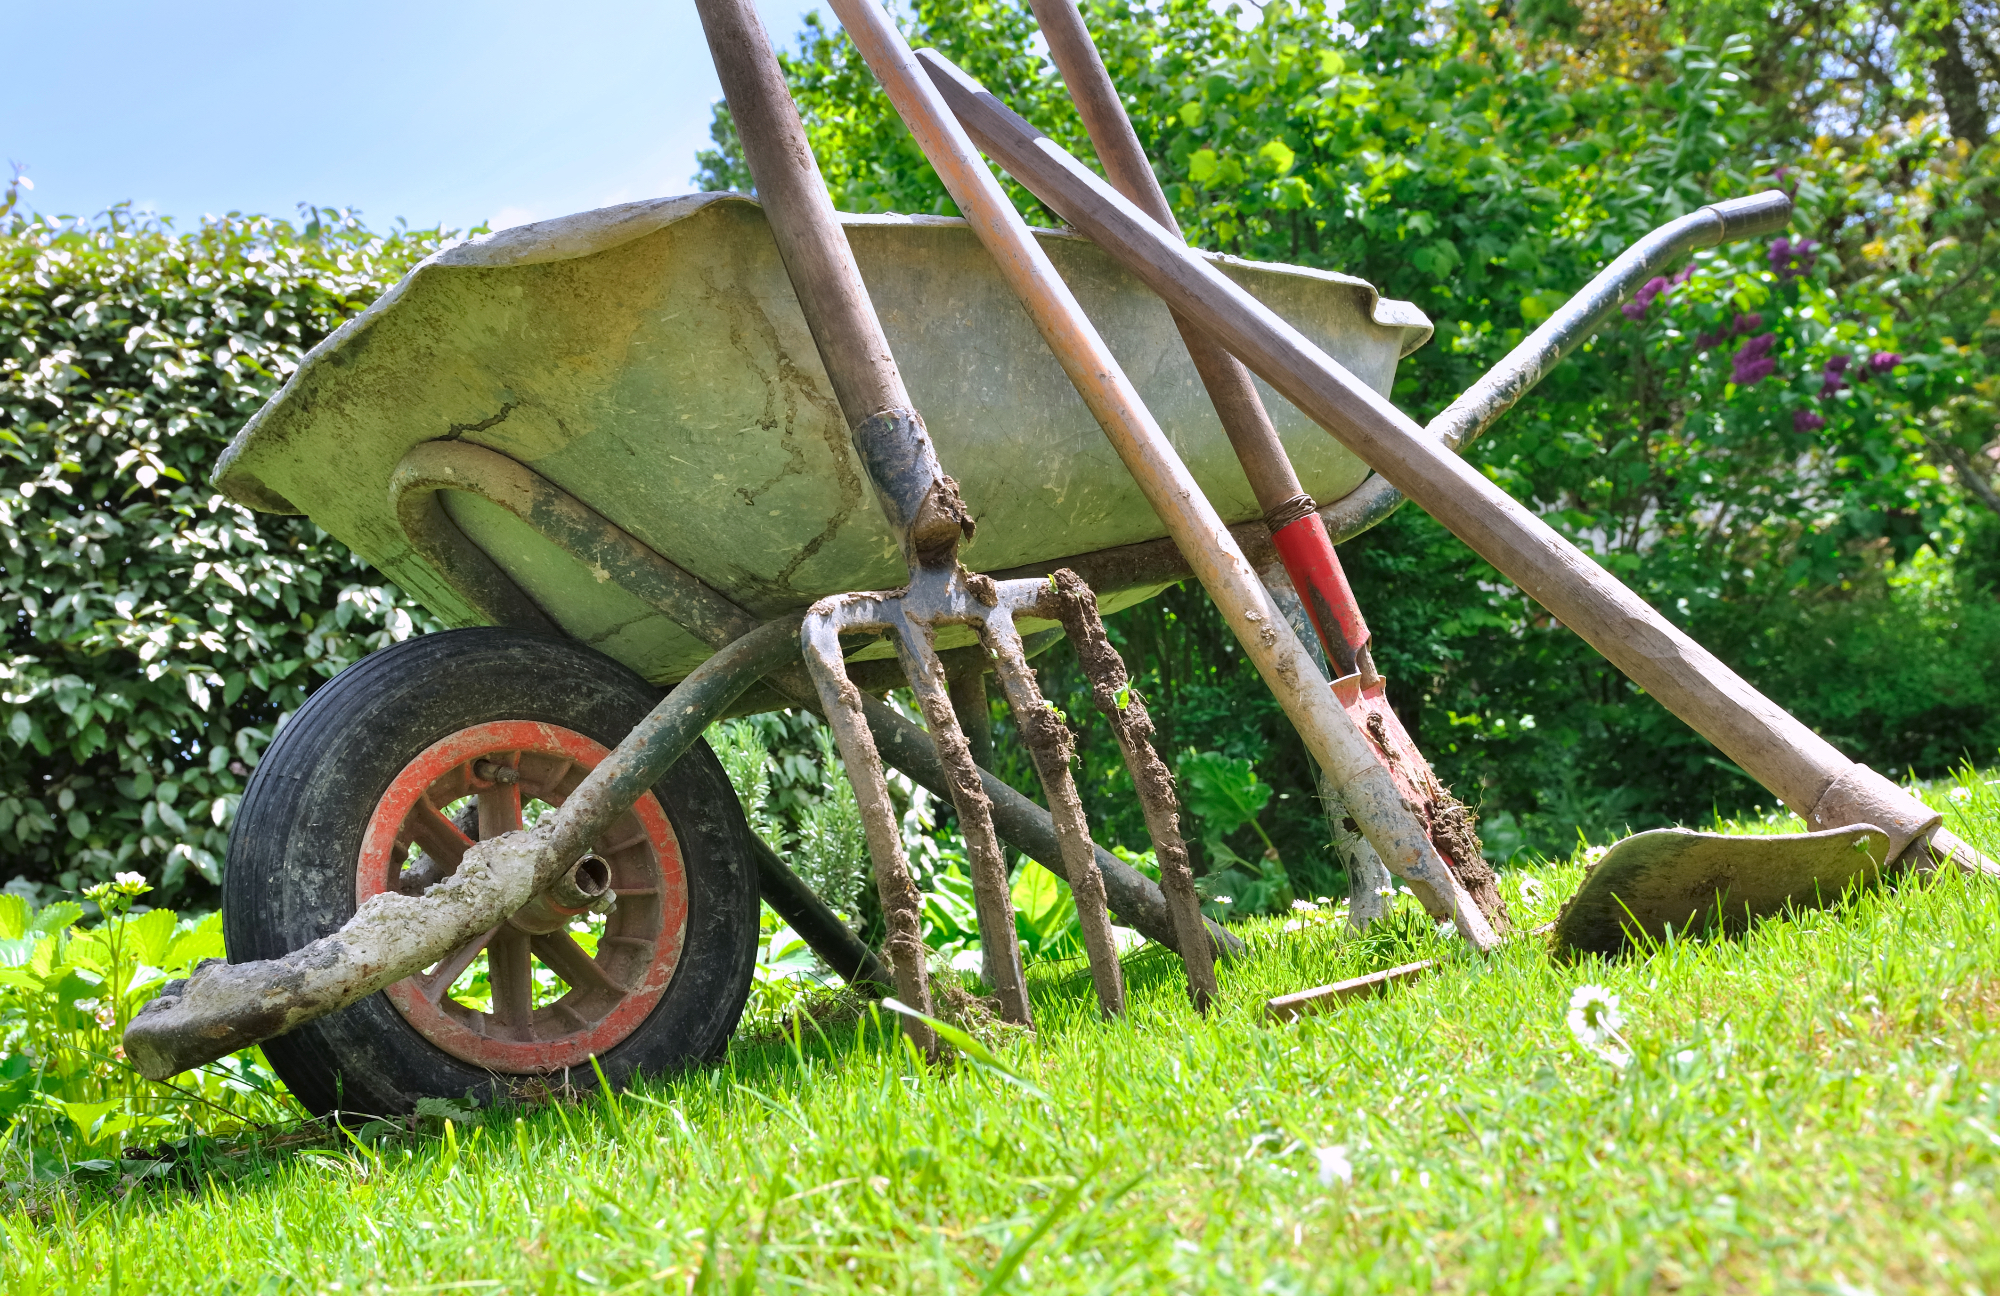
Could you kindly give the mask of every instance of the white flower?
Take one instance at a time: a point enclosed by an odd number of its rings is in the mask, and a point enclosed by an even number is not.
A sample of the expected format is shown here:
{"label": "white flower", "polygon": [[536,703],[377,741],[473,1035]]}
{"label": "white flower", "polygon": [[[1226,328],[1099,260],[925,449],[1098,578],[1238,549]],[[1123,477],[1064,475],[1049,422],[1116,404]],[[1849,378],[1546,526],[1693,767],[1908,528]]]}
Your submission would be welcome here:
{"label": "white flower", "polygon": [[1218,895],[1211,898],[1213,902],[1220,905],[1234,904],[1233,897],[1226,895]]}
{"label": "white flower", "polygon": [[1303,899],[1296,899],[1290,903],[1292,910],[1299,912],[1315,912],[1319,906],[1312,901]]}
{"label": "white flower", "polygon": [[1392,884],[1388,886],[1377,888],[1374,893],[1377,897],[1393,897],[1396,893],[1396,887]]}
{"label": "white flower", "polygon": [[145,880],[143,875],[137,872],[120,872],[115,874],[114,881],[118,886],[134,886],[144,884]]}
{"label": "white flower", "polygon": [[1315,1149],[1313,1154],[1316,1160],[1319,1181],[1324,1186],[1331,1187],[1337,1179],[1341,1184],[1350,1184],[1353,1176],[1353,1166],[1347,1156],[1347,1149],[1342,1145]]}
{"label": "white flower", "polygon": [[1547,896],[1547,886],[1539,879],[1532,877],[1523,877],[1520,882],[1520,895],[1523,902],[1530,905],[1539,905]]}
{"label": "white flower", "polygon": [[1622,1069],[1632,1061],[1632,1051],[1619,1033],[1624,1021],[1618,997],[1602,986],[1585,984],[1577,987],[1571,995],[1566,1021],[1573,1035],[1586,1050],[1612,1066]]}
{"label": "white flower", "polygon": [[1952,789],[1948,798],[1955,803],[1963,803],[1970,800],[1972,794],[1970,787],[1960,786]]}

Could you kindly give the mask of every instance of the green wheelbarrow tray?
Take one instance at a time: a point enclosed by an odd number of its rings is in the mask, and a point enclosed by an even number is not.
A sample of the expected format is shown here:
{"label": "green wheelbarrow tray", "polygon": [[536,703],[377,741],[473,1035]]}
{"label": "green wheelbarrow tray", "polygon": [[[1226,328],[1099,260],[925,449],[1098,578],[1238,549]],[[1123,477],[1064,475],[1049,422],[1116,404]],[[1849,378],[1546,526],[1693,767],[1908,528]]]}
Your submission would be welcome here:
{"label": "green wheelbarrow tray", "polygon": [[[592,512],[727,601],[763,620],[797,611],[830,594],[900,585],[907,569],[868,485],[759,205],[735,194],[704,194],[630,204],[502,231],[437,253],[316,349],[227,449],[213,478],[224,495],[258,510],[306,514],[452,627],[504,621],[430,545],[414,540],[391,495],[400,467],[419,446],[424,463],[480,463]],[[980,572],[1008,572],[1160,540],[1166,532],[965,221],[935,217],[845,216],[842,220],[910,391],[978,523],[963,560]],[[663,685],[681,679],[711,654],[710,642],[603,565],[586,564],[497,502],[506,489],[440,489],[427,478],[453,534],[485,554],[551,625]],[[1260,513],[1165,306],[1082,236],[1046,231],[1043,242],[1225,521],[1234,525]],[[1380,393],[1388,393],[1398,362],[1432,335],[1423,313],[1343,274],[1217,258],[1224,270]],[[1340,498],[1369,476],[1363,462],[1267,388],[1264,394],[1306,489],[1323,502]],[[1172,583],[1154,563],[1090,572],[1108,611],[1131,604]]]}

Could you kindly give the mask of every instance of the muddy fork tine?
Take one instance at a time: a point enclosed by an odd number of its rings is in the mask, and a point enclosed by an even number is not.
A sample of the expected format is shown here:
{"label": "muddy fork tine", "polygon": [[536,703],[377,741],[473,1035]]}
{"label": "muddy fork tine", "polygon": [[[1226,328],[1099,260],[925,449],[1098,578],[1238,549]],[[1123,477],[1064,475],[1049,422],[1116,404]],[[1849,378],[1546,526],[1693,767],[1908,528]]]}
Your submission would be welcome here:
{"label": "muddy fork tine", "polygon": [[[1126,1011],[1125,990],[1100,870],[1096,864],[1094,846],[1072,772],[1075,745],[1068,729],[1040,693],[1012,618],[1008,586],[1003,586],[1002,606],[985,623],[987,645],[996,662],[996,671],[1044,788],[1078,913],[1080,929],[1101,1011],[1106,1018],[1122,1017]],[[1034,603],[1046,603],[1046,582],[1031,581]]]}
{"label": "muddy fork tine", "polygon": [[[908,863],[879,754],[861,708],[861,695],[846,675],[839,642],[842,614],[854,616],[865,607],[872,611],[874,602],[864,596],[848,596],[816,605],[806,618],[801,633],[805,658],[858,802],[887,933],[884,950],[900,1000],[921,1014],[933,1015],[928,982],[927,950],[922,935],[921,902]],[[900,1028],[927,1056],[935,1059],[941,1049],[929,1022],[905,1016]]]}
{"label": "muddy fork tine", "polygon": [[1032,1012],[1021,961],[1004,854],[991,820],[991,803],[980,784],[968,742],[952,708],[944,668],[935,652],[930,625],[908,625],[897,637],[898,651],[927,727],[945,769],[970,864],[986,978],[999,1001],[1002,1020],[1032,1027]]}
{"label": "muddy fork tine", "polygon": [[1190,998],[1197,1010],[1205,1012],[1218,995],[1213,947],[1202,915],[1185,843],[1178,826],[1179,809],[1173,779],[1150,742],[1153,727],[1141,697],[1131,688],[1122,660],[1109,643],[1092,591],[1077,574],[1065,568],[1052,575],[1052,615],[1061,622],[1076,651],[1080,665],[1091,686],[1094,703],[1110,723],[1133,780],[1161,873],[1161,884],[1188,975]]}

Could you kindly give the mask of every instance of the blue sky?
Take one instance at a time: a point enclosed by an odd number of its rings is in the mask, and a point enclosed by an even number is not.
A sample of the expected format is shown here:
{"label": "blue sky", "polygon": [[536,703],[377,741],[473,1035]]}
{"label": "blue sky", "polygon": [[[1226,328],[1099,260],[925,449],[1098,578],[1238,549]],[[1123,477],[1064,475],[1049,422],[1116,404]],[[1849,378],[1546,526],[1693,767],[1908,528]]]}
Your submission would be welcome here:
{"label": "blue sky", "polygon": [[[372,226],[404,217],[414,226],[505,225],[690,189],[696,150],[706,146],[711,104],[720,94],[691,0],[567,0],[567,4],[351,1],[337,5],[259,5],[121,0],[70,7],[45,1],[7,6],[4,70],[0,70],[0,160],[26,164],[36,211],[88,216],[126,199],[190,224],[207,212],[258,211],[291,216],[299,202],[358,207]],[[788,46],[812,0],[757,0],[773,38]]]}

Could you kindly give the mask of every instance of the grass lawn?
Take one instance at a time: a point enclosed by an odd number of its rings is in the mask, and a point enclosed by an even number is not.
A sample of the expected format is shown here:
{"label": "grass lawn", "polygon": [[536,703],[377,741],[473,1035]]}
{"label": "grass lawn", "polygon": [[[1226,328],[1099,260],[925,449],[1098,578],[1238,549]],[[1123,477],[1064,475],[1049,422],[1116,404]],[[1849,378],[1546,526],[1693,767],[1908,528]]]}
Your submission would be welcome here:
{"label": "grass lawn", "polygon": [[[1483,962],[1436,936],[1411,903],[1398,927],[1355,940],[1324,916],[1245,924],[1252,955],[1223,970],[1223,1004],[1205,1021],[1189,1009],[1176,963],[1156,949],[1132,956],[1130,1020],[1101,1024],[1080,964],[1035,969],[1039,1034],[994,1045],[1003,1067],[926,1071],[890,1033],[867,1021],[788,1041],[739,1042],[726,1064],[605,1103],[491,1112],[441,1138],[270,1155],[262,1174],[111,1199],[69,1197],[9,1216],[0,1272],[7,1291],[878,1290],[1634,1290],[2000,1292],[2000,888],[1947,874],[1756,928],[1745,937],[1675,943],[1644,957],[1562,966],[1528,936]],[[1444,957],[1441,973],[1317,1019],[1275,1027],[1259,1018],[1264,998],[1413,958]],[[1621,1070],[1584,1050],[1564,1023],[1571,991],[1589,982],[1619,995],[1634,1059]],[[1523,928],[1551,917],[1582,874],[1573,861],[1507,874],[1504,887]],[[1977,846],[2000,853],[2000,789],[1984,774],[1947,820]]]}

